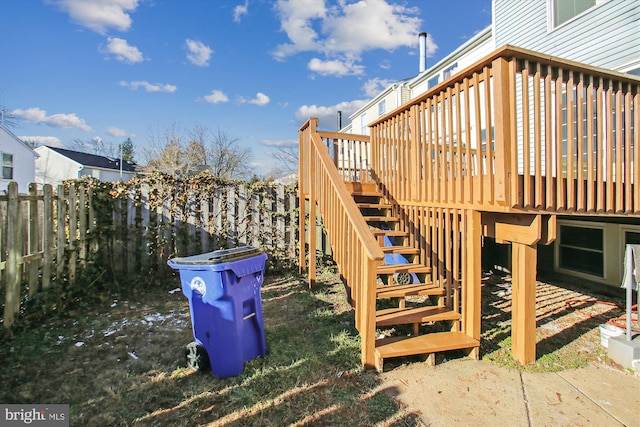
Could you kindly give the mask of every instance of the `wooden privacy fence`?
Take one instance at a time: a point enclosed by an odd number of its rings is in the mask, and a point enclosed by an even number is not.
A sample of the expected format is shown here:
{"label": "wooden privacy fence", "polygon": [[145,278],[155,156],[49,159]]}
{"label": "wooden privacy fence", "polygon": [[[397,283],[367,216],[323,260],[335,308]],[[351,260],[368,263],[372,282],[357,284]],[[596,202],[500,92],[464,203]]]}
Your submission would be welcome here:
{"label": "wooden privacy fence", "polygon": [[14,323],[22,303],[34,296],[38,291],[55,283],[66,283],[72,287],[89,262],[104,278],[119,284],[162,277],[170,270],[165,263],[169,257],[187,256],[219,249],[247,245],[261,247],[268,251],[270,266],[287,267],[297,262],[298,203],[296,187],[262,183],[177,181],[168,183],[153,179],[135,180],[124,183],[103,183],[92,180],[77,181],[59,186],[55,192],[49,184],[38,190],[35,184],[29,185],[28,194],[19,194],[17,183],[11,182],[6,193],[0,196],[0,302],[4,303],[3,325],[7,328]]}

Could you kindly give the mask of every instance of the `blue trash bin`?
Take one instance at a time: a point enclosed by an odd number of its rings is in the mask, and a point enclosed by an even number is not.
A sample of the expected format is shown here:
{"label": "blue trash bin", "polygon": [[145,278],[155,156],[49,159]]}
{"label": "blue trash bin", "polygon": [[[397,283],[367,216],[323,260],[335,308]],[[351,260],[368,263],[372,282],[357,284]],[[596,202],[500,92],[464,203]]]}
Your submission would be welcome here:
{"label": "blue trash bin", "polygon": [[224,378],[238,375],[243,372],[245,362],[266,354],[266,346],[260,289],[263,282],[267,255],[260,249],[250,246],[245,246],[232,249],[220,250],[194,256],[170,259],[167,263],[170,267],[179,271],[182,291],[189,301],[190,314],[195,342],[187,346],[188,365],[195,369],[210,368],[214,376]]}

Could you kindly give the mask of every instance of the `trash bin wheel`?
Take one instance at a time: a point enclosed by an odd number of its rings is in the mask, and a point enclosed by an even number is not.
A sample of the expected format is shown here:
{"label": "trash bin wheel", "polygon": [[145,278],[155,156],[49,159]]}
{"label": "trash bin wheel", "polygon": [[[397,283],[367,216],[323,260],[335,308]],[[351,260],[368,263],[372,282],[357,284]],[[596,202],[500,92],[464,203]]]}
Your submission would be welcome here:
{"label": "trash bin wheel", "polygon": [[186,348],[186,352],[187,364],[189,368],[199,371],[207,371],[210,367],[209,360],[207,352],[205,348],[196,342],[190,342]]}

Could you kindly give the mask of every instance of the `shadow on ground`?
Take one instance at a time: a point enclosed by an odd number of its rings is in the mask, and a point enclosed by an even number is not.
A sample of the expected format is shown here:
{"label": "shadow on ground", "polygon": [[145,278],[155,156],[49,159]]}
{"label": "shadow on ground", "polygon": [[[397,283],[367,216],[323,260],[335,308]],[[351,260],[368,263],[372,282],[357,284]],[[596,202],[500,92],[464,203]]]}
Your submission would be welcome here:
{"label": "shadow on ground", "polygon": [[235,378],[219,379],[207,373],[190,371],[186,366],[183,347],[193,339],[186,298],[171,285],[125,300],[111,300],[82,314],[79,318],[63,321],[53,321],[0,342],[0,357],[3,361],[0,371],[0,403],[69,403],[71,410],[71,425],[202,425],[223,426],[246,425],[274,426],[291,425],[421,425],[417,416],[404,410],[393,398],[395,390],[385,389],[377,373],[360,370],[359,339],[353,325],[353,314],[345,301],[342,285],[335,282],[335,274],[325,280],[322,275],[312,292],[298,277],[268,278],[262,290],[265,327],[268,351],[266,356],[248,362],[242,374]]}

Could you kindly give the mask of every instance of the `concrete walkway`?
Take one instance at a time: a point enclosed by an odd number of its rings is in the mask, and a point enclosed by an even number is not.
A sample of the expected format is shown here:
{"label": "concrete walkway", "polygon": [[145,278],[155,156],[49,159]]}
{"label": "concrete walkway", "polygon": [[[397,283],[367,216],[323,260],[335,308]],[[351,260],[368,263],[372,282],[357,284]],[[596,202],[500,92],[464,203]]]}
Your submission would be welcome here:
{"label": "concrete walkway", "polygon": [[411,411],[415,411],[426,426],[619,426],[640,427],[640,378],[636,375],[597,364],[592,364],[585,368],[554,373],[529,373],[496,366],[488,362],[463,359],[450,361],[433,367],[417,363],[401,366],[382,374],[389,391]]}

